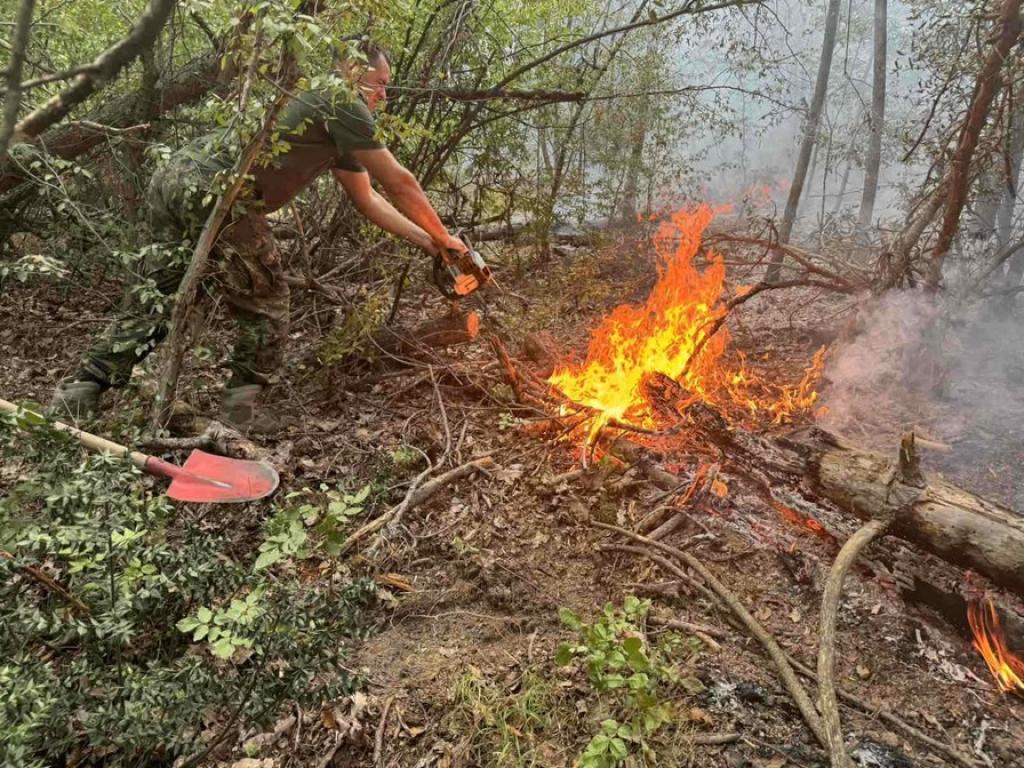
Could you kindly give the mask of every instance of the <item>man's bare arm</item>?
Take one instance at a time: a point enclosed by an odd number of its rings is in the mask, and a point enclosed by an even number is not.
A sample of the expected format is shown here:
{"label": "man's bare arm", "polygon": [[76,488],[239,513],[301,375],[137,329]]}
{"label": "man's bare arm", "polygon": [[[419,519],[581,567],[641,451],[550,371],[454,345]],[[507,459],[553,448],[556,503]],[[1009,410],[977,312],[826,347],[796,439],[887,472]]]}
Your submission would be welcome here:
{"label": "man's bare arm", "polygon": [[437,251],[433,238],[423,229],[401,214],[390,202],[375,191],[370,182],[368,173],[336,170],[333,173],[336,179],[343,187],[357,209],[368,219],[381,228],[431,253]]}
{"label": "man's bare arm", "polygon": [[366,168],[370,175],[381,184],[396,208],[415,224],[424,230],[438,247],[464,251],[469,250],[461,240],[450,235],[423,191],[419,183],[413,174],[401,165],[387,149],[373,149],[352,151],[353,157]]}

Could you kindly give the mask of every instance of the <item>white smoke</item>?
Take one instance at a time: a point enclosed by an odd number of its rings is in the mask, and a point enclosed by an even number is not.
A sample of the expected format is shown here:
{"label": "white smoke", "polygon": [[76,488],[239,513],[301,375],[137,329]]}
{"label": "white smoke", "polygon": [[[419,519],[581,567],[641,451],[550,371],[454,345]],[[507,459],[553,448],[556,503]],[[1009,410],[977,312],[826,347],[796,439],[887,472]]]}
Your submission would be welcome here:
{"label": "white smoke", "polygon": [[893,291],[883,296],[866,300],[827,358],[822,398],[828,412],[819,419],[824,427],[835,430],[872,450],[894,454],[900,433],[912,429],[920,436],[947,443],[953,449],[948,453],[929,453],[926,462],[931,468],[948,471],[980,492],[990,490],[976,486],[990,480],[993,494],[1024,512],[1024,479],[1016,480],[1020,459],[1024,457],[1024,322],[1018,318],[1001,319],[994,316],[987,305],[959,306],[949,300],[921,291]]}

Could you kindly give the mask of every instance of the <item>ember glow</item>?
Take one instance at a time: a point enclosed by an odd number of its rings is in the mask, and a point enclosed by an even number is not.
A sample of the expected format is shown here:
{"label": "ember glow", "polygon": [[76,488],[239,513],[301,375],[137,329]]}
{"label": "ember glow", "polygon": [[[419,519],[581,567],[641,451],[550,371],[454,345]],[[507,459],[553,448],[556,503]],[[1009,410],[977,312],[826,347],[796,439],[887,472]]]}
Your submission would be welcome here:
{"label": "ember glow", "polygon": [[987,597],[982,600],[968,602],[968,620],[974,636],[973,644],[982,656],[1002,691],[1024,694],[1024,662],[1008,650],[997,612],[991,599]]}
{"label": "ember glow", "polygon": [[730,338],[726,327],[706,338],[725,311],[720,303],[725,287],[726,269],[720,254],[706,253],[708,264],[701,272],[694,264],[704,231],[715,214],[708,205],[678,211],[659,227],[654,239],[658,260],[658,280],[644,304],[619,304],[591,334],[585,362],[561,367],[547,380],[564,396],[599,413],[594,425],[597,429],[614,419],[651,427],[656,426],[643,383],[657,373],[680,383],[691,395],[743,421],[781,423],[797,413],[811,410],[817,399],[815,387],[820,378],[825,349],[820,350],[797,386],[772,384],[747,368],[742,359],[731,367],[723,360]]}

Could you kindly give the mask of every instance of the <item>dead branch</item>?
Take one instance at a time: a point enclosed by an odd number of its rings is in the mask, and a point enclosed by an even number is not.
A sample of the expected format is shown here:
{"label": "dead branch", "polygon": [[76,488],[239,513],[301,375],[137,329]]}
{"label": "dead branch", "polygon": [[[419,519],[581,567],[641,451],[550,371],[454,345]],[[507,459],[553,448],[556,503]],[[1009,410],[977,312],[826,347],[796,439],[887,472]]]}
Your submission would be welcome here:
{"label": "dead branch", "polygon": [[[940,754],[944,755],[965,768],[986,768],[983,763],[969,758],[948,745],[936,740],[882,707],[870,703],[863,699],[848,692],[840,687],[836,687],[836,692],[840,700],[872,717],[876,717]],[[788,660],[795,670],[811,681],[818,682],[819,678],[812,669],[788,654]]]}
{"label": "dead branch", "polygon": [[210,421],[202,433],[196,436],[176,438],[151,438],[140,443],[139,446],[148,450],[205,450],[229,457],[252,458],[259,453],[257,447],[236,430],[217,421]]}
{"label": "dead branch", "polygon": [[430,89],[432,93],[450,100],[463,102],[472,101],[486,101],[500,99],[518,101],[534,101],[550,103],[579,102],[583,100],[587,94],[583,92],[552,89],[539,89],[525,90],[502,88],[481,90],[477,89]]}
{"label": "dead branch", "polygon": [[17,122],[17,117],[21,102],[21,96],[24,89],[21,81],[31,29],[31,24],[36,0],[22,0],[17,17],[11,47],[11,59],[5,75],[6,89],[2,118],[0,122],[0,158],[6,157],[9,143]]}
{"label": "dead branch", "polygon": [[837,617],[844,581],[849,569],[859,554],[871,541],[885,533],[891,523],[891,518],[872,520],[863,526],[843,545],[834,562],[825,586],[822,602],[819,627],[818,675],[819,683],[819,706],[833,768],[854,768],[845,748],[834,680],[836,627]]}
{"label": "dead branch", "polygon": [[410,330],[402,330],[385,326],[373,335],[373,344],[383,353],[390,356],[402,356],[411,355],[424,348],[441,348],[472,343],[478,337],[480,326],[480,318],[474,311],[449,313],[437,319],[429,320]]}
{"label": "dead branch", "polygon": [[914,432],[903,434],[896,464],[891,473],[890,484],[894,496],[902,502],[902,506],[882,511],[879,517],[869,521],[850,537],[840,550],[833,564],[824,588],[819,623],[819,648],[817,662],[819,682],[819,705],[828,741],[832,765],[838,768],[854,768],[844,746],[839,708],[834,681],[836,626],[843,585],[848,571],[862,550],[876,538],[885,534],[898,516],[902,517],[917,498],[920,489],[926,485],[916,450]]}
{"label": "dead branch", "polygon": [[713,627],[675,619],[665,619],[651,616],[647,619],[653,625],[687,632],[699,638],[713,652],[721,652],[721,646],[713,637],[724,638],[726,634],[721,630]]}
{"label": "dead branch", "polygon": [[718,464],[709,465],[701,464],[694,476],[693,481],[677,504],[676,513],[670,518],[653,530],[646,534],[651,540],[661,540],[677,529],[687,518],[682,507],[698,503],[706,498],[717,478],[720,469]]}
{"label": "dead branch", "polygon": [[77,75],[72,85],[18,122],[15,128],[15,142],[33,138],[61,120],[77,105],[117,77],[121,70],[154,44],[161,30],[177,5],[176,0],[151,0],[139,20],[127,36],[100,54],[90,69]]}
{"label": "dead branch", "polygon": [[[18,568],[50,591],[58,596],[82,615],[91,615],[89,607],[76,596],[39,568],[31,565],[23,565]],[[14,555],[4,550],[0,550],[0,559],[15,561]]]}
{"label": "dead branch", "polygon": [[[780,677],[808,725],[821,745],[828,749],[828,743],[821,721],[807,692],[796,676],[785,652],[774,638],[749,612],[738,598],[699,560],[691,554],[616,526],[593,520],[592,525],[618,534],[638,542],[649,548],[656,548],[700,575],[719,602],[727,606],[761,645],[776,666]],[[653,554],[647,549],[640,549],[645,556],[653,558]],[[680,568],[672,572],[681,572]]]}
{"label": "dead branch", "polygon": [[690,742],[696,745],[723,745],[737,742],[741,738],[739,734],[730,732],[731,733],[711,734],[698,734],[691,737]]}
{"label": "dead branch", "polygon": [[[64,123],[37,137],[37,142],[45,147],[47,153],[55,158],[69,159],[82,155],[102,143],[108,133],[93,129],[90,124],[103,125],[110,129],[131,127],[138,119],[138,104],[143,101],[140,92],[136,91],[108,100],[82,120]],[[160,84],[152,99],[156,106],[154,117],[168,112],[178,107],[194,103],[217,84],[220,70],[220,51],[211,51],[194,61]],[[11,160],[0,160],[0,194],[15,188],[31,177]]]}
{"label": "dead branch", "polygon": [[385,701],[377,729],[375,735],[373,759],[373,765],[377,768],[384,768],[384,756],[383,745],[388,719],[389,712],[394,700],[395,696],[391,696]]}
{"label": "dead branch", "polygon": [[763,247],[778,251],[789,257],[811,274],[824,278],[825,282],[797,279],[785,281],[778,280],[764,281],[756,285],[748,292],[735,298],[745,300],[765,290],[804,286],[820,287],[846,294],[854,294],[864,289],[865,285],[852,282],[849,278],[820,266],[817,262],[829,261],[825,257],[790,244],[779,243],[773,236],[769,239],[737,235],[730,233],[717,233],[705,238],[705,245],[710,246],[720,242]]}
{"label": "dead branch", "polygon": [[379,530],[390,522],[397,516],[417,506],[430,498],[440,490],[453,482],[480,470],[487,470],[496,466],[492,456],[484,456],[465,463],[417,487],[411,488],[401,503],[360,528],[348,537],[339,550],[339,554],[346,552],[354,545],[371,534]]}

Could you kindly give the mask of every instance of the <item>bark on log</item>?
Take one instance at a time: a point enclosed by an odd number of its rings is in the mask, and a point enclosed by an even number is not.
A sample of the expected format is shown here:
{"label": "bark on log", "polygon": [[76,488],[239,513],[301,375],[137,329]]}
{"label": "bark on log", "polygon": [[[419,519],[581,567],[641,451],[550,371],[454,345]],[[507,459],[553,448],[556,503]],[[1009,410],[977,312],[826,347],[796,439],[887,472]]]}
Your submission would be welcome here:
{"label": "bark on log", "polygon": [[385,328],[375,334],[373,338],[374,345],[385,354],[394,355],[410,355],[423,348],[441,348],[469,343],[475,340],[479,334],[480,324],[479,316],[473,311],[465,313],[449,314],[437,319],[428,321],[410,330],[404,331],[399,329]]}
{"label": "bark on log", "polygon": [[755,466],[792,483],[808,482],[812,491],[866,521],[889,514],[897,518],[889,532],[957,566],[973,569],[997,584],[1024,596],[1024,521],[1015,512],[951,484],[939,476],[922,472],[922,485],[905,483],[894,460],[861,450],[837,436],[817,428],[803,429],[785,438],[768,441],[740,431],[733,431],[718,414],[702,406],[691,410],[700,427],[716,443]]}

